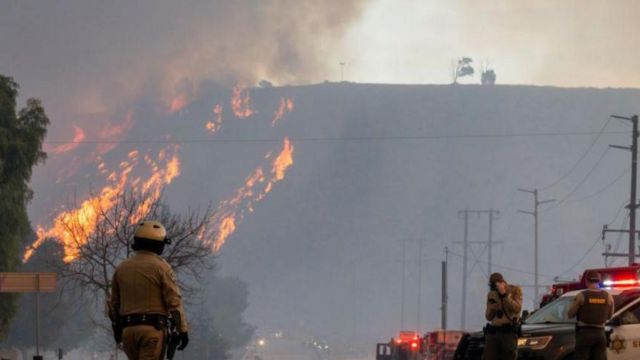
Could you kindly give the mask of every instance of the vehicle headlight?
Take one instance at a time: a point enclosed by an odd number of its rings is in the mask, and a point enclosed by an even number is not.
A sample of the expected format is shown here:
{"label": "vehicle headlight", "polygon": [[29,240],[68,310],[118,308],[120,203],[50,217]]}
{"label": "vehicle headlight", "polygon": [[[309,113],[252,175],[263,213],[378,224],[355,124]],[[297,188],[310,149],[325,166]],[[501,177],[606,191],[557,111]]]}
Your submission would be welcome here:
{"label": "vehicle headlight", "polygon": [[519,338],[517,344],[519,348],[530,348],[535,350],[539,350],[543,349],[548,345],[552,338],[552,336],[543,336],[539,337],[533,337]]}

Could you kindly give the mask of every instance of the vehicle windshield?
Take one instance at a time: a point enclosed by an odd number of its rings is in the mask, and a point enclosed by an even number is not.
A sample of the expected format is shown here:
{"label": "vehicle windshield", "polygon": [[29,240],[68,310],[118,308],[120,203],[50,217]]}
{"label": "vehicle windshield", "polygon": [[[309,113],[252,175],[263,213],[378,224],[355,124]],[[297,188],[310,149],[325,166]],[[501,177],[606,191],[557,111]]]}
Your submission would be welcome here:
{"label": "vehicle windshield", "polygon": [[570,319],[567,316],[567,312],[570,305],[574,298],[573,296],[566,296],[560,298],[538,310],[526,319],[525,323],[528,324],[560,323],[576,323],[576,318]]}

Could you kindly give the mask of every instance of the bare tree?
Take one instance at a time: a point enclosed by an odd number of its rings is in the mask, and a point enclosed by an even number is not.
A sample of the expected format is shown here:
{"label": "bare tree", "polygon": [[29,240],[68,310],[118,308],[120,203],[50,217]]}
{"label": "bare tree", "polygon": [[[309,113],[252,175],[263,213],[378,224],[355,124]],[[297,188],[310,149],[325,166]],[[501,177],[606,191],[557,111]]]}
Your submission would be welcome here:
{"label": "bare tree", "polygon": [[484,85],[495,85],[496,78],[496,74],[494,70],[490,67],[490,65],[488,61],[484,61],[481,65],[480,69],[481,75],[481,84]]}
{"label": "bare tree", "polygon": [[[188,210],[186,214],[174,214],[162,200],[161,195],[156,201],[149,201],[149,197],[132,191],[125,191],[114,198],[116,202],[107,208],[98,203],[93,208],[97,215],[95,226],[88,227],[81,216],[66,217],[59,225],[64,227],[67,235],[63,242],[65,247],[70,247],[73,259],[57,268],[61,277],[75,284],[83,292],[88,292],[100,300],[107,299],[110,294],[111,279],[117,265],[130,256],[133,237],[139,219],[154,219],[164,224],[167,230],[167,236],[172,240],[172,244],[166,247],[163,256],[177,274],[199,281],[202,270],[213,267],[213,256],[210,248],[198,239],[198,235],[211,219],[212,211],[209,206],[203,211]],[[191,281],[181,281],[182,291],[189,292],[194,289],[187,284]]]}

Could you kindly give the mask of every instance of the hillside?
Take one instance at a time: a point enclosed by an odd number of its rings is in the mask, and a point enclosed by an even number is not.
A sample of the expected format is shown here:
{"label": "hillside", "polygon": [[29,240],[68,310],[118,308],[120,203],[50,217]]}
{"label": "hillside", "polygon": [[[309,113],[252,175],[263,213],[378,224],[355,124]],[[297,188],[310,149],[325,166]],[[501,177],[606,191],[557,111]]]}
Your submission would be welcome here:
{"label": "hillside", "polygon": [[[495,270],[501,270],[510,283],[533,284],[533,218],[516,213],[516,209],[532,210],[532,197],[514,189],[553,186],[541,192],[541,199],[556,199],[560,204],[541,214],[540,243],[542,281],[549,284],[553,276],[572,277],[584,266],[603,264],[598,243],[579,266],[566,272],[595,243],[603,224],[610,222],[628,197],[628,176],[622,176],[630,161],[627,152],[606,149],[609,144],[627,145],[631,140],[628,126],[616,120],[609,121],[603,135],[597,136],[612,114],[628,115],[640,112],[640,89],[573,89],[521,86],[328,84],[250,90],[252,107],[257,113],[243,120],[233,116],[228,105],[231,90],[205,84],[187,106],[169,115],[158,111],[158,103],[144,98],[132,106],[134,124],[118,146],[103,155],[105,162],[119,163],[132,148],[156,150],[167,144],[148,140],[180,141],[181,174],[164,190],[173,207],[181,209],[215,204],[230,197],[269,151],[278,151],[283,138],[288,136],[294,148],[294,164],[273,190],[246,215],[219,254],[223,273],[239,276],[249,283],[251,303],[247,319],[262,329],[280,328],[337,339],[368,343],[389,338],[400,326],[402,241],[406,241],[407,264],[405,328],[416,327],[418,239],[424,238],[422,330],[439,327],[440,267],[446,245],[450,250],[450,328],[459,326],[462,247],[452,243],[463,239],[463,225],[456,212],[463,209],[497,209],[502,212],[494,227],[494,239],[505,243],[494,248]],[[34,174],[35,199],[30,209],[33,224],[45,224],[52,210],[75,196],[80,199],[101,184],[102,176],[96,173],[96,163],[82,159],[97,146],[85,143],[72,151],[54,156]],[[487,266],[470,260],[468,326],[481,326]],[[488,238],[487,217],[471,217],[469,239],[482,242]],[[217,133],[208,136],[205,126],[216,104],[223,104],[223,125]],[[294,109],[271,127],[281,97],[293,99]],[[56,183],[47,174],[50,169],[63,169],[77,163],[76,170]],[[532,303],[532,290],[528,287],[525,292],[528,309]],[[564,176],[590,147],[590,151],[568,176]],[[476,246],[472,251],[486,261],[486,252]],[[618,215],[615,224],[622,227],[624,214]]]}

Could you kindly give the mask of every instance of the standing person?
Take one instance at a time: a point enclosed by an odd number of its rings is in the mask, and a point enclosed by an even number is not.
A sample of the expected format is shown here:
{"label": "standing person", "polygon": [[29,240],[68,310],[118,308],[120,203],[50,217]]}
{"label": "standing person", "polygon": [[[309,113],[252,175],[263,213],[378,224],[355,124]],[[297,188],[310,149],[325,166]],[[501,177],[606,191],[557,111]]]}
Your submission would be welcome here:
{"label": "standing person", "polygon": [[577,294],[568,310],[568,318],[577,317],[575,355],[575,360],[606,360],[606,338],[604,324],[612,317],[614,310],[614,301],[611,295],[606,291],[599,288],[601,277],[597,271],[588,271],[585,275],[587,283],[587,289]]}
{"label": "standing person", "polygon": [[521,308],[522,306],[522,291],[520,287],[508,284],[500,273],[491,273],[489,284],[490,290],[487,295],[487,300],[485,316],[489,323],[485,328],[485,348],[483,354],[483,360],[515,360],[517,353],[517,342]]}
{"label": "standing person", "polygon": [[164,358],[167,320],[170,316],[177,329],[179,345],[177,350],[183,350],[189,342],[188,327],[181,296],[172,267],[161,256],[165,245],[170,243],[163,225],[155,221],[143,221],[136,230],[132,249],[136,252],[134,256],[118,265],[113,276],[111,297],[109,301],[110,316],[114,323],[114,336],[117,344],[121,342],[124,350],[129,360],[159,360]]}

